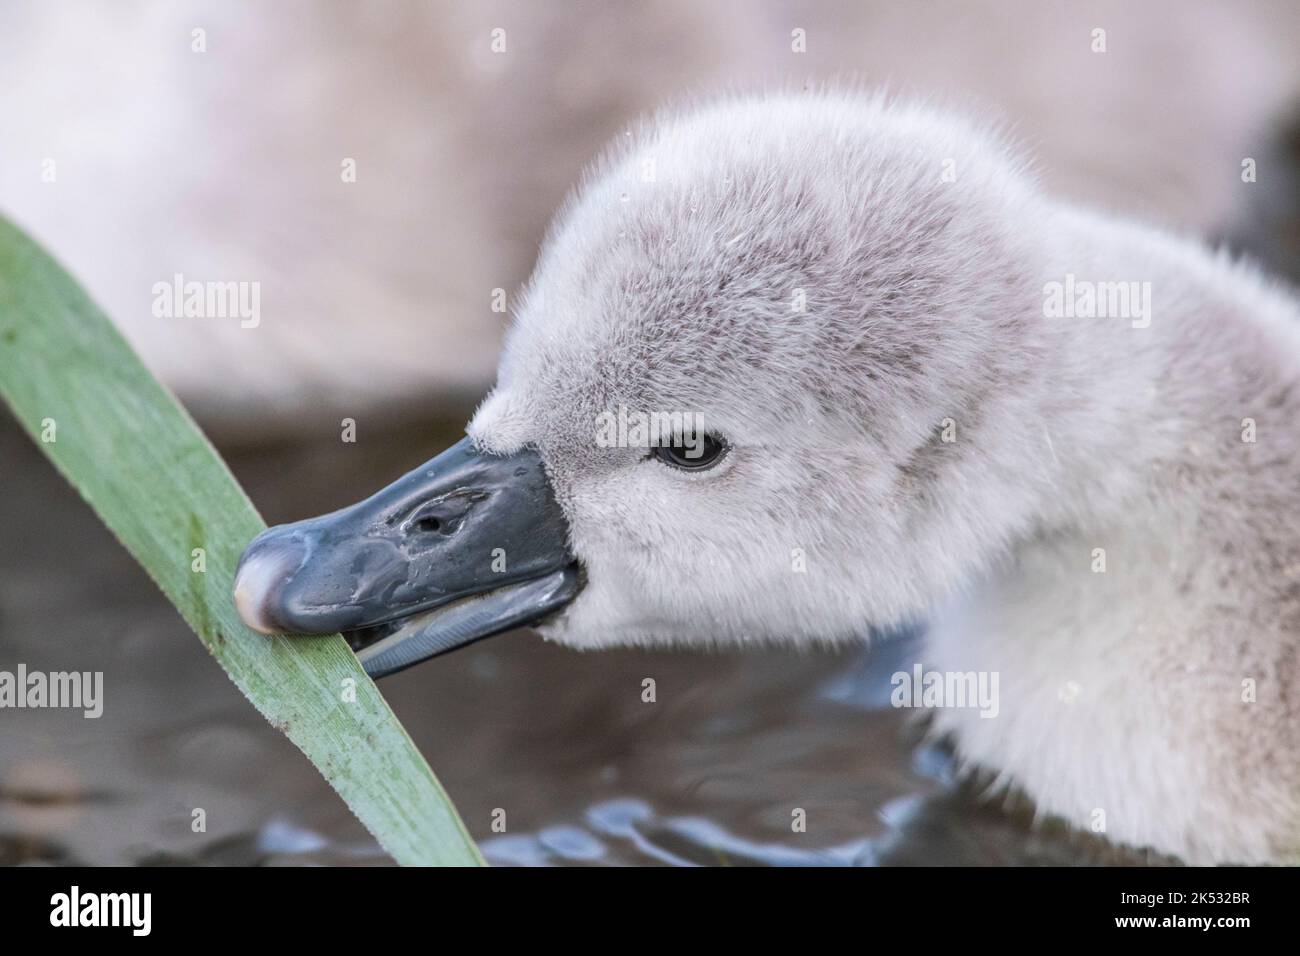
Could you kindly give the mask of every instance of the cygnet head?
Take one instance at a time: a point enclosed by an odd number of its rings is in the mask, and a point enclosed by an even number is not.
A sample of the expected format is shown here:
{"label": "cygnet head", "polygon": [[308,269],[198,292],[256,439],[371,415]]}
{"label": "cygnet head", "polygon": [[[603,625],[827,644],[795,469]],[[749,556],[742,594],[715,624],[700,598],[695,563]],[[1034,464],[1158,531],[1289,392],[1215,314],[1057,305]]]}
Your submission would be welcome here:
{"label": "cygnet head", "polygon": [[[558,214],[516,310],[494,389],[467,427],[474,453],[505,462],[536,455],[567,528],[567,553],[535,564],[533,580],[577,558],[583,580],[548,607],[543,635],[572,646],[834,641],[919,615],[1000,552],[1035,510],[1041,455],[1027,455],[1000,425],[1032,416],[1042,385],[1035,372],[1042,304],[1034,224],[1039,198],[1023,166],[995,135],[945,115],[852,92],[739,97],[661,116],[620,138]],[[295,587],[316,558],[297,557],[275,582],[245,580],[243,600],[266,629],[310,630],[310,621],[275,604],[276,586]],[[376,518],[401,526],[421,503],[480,487],[444,482],[434,491],[363,503]],[[409,559],[399,590],[447,563],[391,541],[384,547]],[[647,447],[646,440],[690,440],[708,434],[698,458]],[[287,537],[319,543],[309,522],[267,532],[281,551]],[[333,608],[365,605],[335,573]],[[371,608],[328,627],[368,625],[385,615]],[[490,535],[463,542],[483,564],[494,546]],[[402,613],[449,599],[398,601]],[[682,434],[655,433],[665,422],[681,422]]]}
{"label": "cygnet head", "polygon": [[[519,308],[493,392],[469,424],[475,443],[502,454],[533,445],[543,457],[588,580],[585,590],[543,633],[572,645],[834,640],[920,613],[1000,545],[1019,515],[974,512],[964,482],[1022,482],[1013,462],[968,460],[976,443],[945,441],[945,430],[978,428],[982,414],[1007,415],[1008,390],[1024,386],[1032,347],[1024,327],[1041,315],[1041,284],[1030,281],[1034,237],[1021,231],[1035,197],[1023,168],[995,138],[945,116],[846,93],[745,98],[659,118],[614,147],[559,214]],[[680,468],[644,447],[608,447],[612,419],[634,425],[678,412],[726,445],[711,467]]]}

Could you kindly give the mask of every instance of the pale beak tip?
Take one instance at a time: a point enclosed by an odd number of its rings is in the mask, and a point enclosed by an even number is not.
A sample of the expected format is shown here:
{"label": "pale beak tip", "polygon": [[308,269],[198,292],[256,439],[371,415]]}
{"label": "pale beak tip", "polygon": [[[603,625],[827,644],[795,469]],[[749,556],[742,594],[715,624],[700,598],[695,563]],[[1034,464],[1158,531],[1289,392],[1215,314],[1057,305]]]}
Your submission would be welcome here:
{"label": "pale beak tip", "polygon": [[303,555],[285,547],[267,547],[258,549],[256,539],[245,553],[236,571],[234,590],[235,605],[240,617],[248,627],[267,636],[285,633],[274,612],[275,600],[282,586],[299,567]]}

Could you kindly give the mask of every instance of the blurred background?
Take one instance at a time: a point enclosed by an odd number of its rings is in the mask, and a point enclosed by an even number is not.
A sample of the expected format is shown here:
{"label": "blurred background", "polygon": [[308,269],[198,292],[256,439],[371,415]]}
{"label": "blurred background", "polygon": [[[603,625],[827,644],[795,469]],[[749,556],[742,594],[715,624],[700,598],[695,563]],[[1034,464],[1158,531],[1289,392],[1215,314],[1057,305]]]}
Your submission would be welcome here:
{"label": "blurred background", "polygon": [[[6,2],[0,6],[0,211],[33,234],[71,270],[211,434],[271,523],[329,510],[361,497],[451,442],[490,384],[508,315],[492,311],[494,289],[511,299],[529,272],[549,217],[591,157],[641,115],[687,94],[836,81],[886,87],[999,120],[1029,148],[1045,186],[1054,193],[1236,246],[1281,275],[1295,275],[1300,258],[1300,6],[1292,0],[1081,2],[1077,0],[924,0],[920,2],[397,2]],[[954,779],[947,755],[887,706],[888,677],[909,654],[907,635],[873,650],[833,655],[612,652],[579,656],[519,631],[387,680],[383,687],[494,863],[1080,863],[1133,859]],[[296,750],[253,713],[137,567],[4,415],[0,440],[0,668],[104,670],[107,705],[98,721],[68,711],[0,711],[0,862],[163,863],[385,862],[382,854]],[[153,285],[184,278],[260,284],[261,321],[155,317]],[[657,678],[659,703],[640,702],[643,677]],[[357,443],[340,442],[342,416],[357,420]],[[807,833],[790,832],[794,807],[808,811]],[[1257,160],[1258,182],[1242,182],[1243,159]],[[192,809],[205,809],[207,832],[191,831]],[[490,831],[495,809],[506,810],[507,833]],[[1106,52],[1093,52],[1095,29],[1105,30]]]}

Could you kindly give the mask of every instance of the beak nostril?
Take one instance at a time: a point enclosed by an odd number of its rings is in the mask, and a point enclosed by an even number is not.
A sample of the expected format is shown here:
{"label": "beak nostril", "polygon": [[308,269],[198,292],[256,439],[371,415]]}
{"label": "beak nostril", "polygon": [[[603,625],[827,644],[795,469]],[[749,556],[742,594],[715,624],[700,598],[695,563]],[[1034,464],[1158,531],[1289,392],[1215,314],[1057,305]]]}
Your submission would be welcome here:
{"label": "beak nostril", "polygon": [[485,492],[472,489],[460,489],[423,504],[407,519],[406,530],[418,534],[436,534],[446,537],[452,536],[459,530],[475,507],[489,497]]}

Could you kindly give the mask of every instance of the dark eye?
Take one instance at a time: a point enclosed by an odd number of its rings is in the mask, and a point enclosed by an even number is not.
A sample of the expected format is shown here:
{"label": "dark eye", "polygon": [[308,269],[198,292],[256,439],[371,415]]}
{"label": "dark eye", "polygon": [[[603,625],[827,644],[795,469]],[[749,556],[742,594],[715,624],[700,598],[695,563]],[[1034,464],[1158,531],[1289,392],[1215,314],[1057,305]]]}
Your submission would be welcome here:
{"label": "dark eye", "polygon": [[713,467],[724,458],[729,448],[726,440],[711,433],[688,442],[680,436],[675,437],[671,444],[657,446],[653,453],[658,460],[665,464],[678,469],[692,471],[702,471]]}

